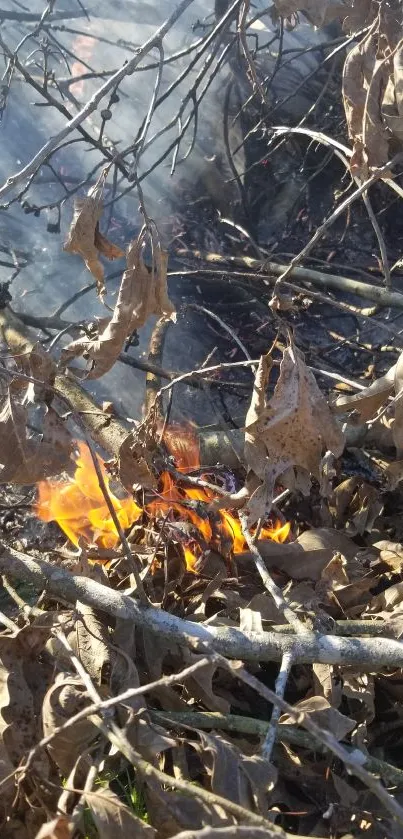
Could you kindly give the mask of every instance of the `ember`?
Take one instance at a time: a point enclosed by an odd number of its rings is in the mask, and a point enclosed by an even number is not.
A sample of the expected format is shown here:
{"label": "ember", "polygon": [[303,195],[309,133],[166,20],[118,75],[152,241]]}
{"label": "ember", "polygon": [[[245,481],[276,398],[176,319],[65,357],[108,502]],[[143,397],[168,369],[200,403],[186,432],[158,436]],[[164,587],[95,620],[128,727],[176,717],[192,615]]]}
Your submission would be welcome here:
{"label": "ember", "polygon": [[[210,518],[205,507],[218,496],[213,490],[200,486],[187,486],[174,479],[169,471],[164,471],[160,477],[160,491],[157,497],[142,508],[123,489],[118,496],[111,490],[111,479],[102,460],[98,456],[98,461],[107,488],[119,521],[123,529],[131,527],[145,512],[148,517],[158,521],[161,517],[173,524],[177,521],[187,569],[196,573],[200,558],[207,547],[211,547],[226,555],[240,553],[247,548],[238,518],[230,511],[220,510]],[[56,521],[73,544],[77,546],[80,537],[105,549],[112,549],[118,544],[119,538],[99,484],[90,453],[86,445],[79,441],[75,475],[61,480],[48,480],[38,483],[38,497],[35,509],[37,516],[44,521]],[[200,468],[199,450],[196,437],[190,429],[181,429],[178,434],[167,433],[164,438],[165,442],[175,459],[177,470],[185,474]],[[271,527],[262,527],[259,538],[283,542],[287,539],[291,525],[277,522]],[[179,523],[186,523],[189,527],[184,533],[179,528]]]}

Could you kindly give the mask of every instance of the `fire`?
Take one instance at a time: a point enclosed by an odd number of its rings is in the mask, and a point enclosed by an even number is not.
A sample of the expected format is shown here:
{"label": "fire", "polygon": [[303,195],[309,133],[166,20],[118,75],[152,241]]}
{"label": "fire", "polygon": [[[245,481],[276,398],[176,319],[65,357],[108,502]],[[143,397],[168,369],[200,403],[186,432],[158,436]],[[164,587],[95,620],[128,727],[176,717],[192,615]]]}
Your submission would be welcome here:
{"label": "fire", "polygon": [[[110,478],[102,460],[98,456],[98,462],[116,514],[123,529],[127,529],[145,513],[150,518],[168,520],[173,530],[177,529],[178,539],[182,544],[187,570],[195,572],[205,549],[210,547],[227,556],[232,552],[238,554],[247,549],[239,519],[231,511],[221,510],[213,515],[207,515],[207,505],[218,496],[212,489],[199,486],[190,486],[174,479],[168,470],[160,475],[160,490],[157,497],[145,506],[144,511],[128,494],[122,493],[118,498],[111,489]],[[112,549],[117,546],[119,538],[99,484],[90,453],[86,445],[78,441],[75,475],[62,481],[49,480],[38,483],[37,516],[45,521],[55,520],[72,543],[77,545],[80,537],[105,549]],[[200,467],[199,449],[196,437],[190,428],[180,428],[176,434],[171,427],[164,435],[164,441],[174,458],[177,470],[184,474]],[[258,538],[284,542],[289,537],[290,525],[277,523],[272,527],[262,527]]]}
{"label": "fire", "polygon": [[[88,447],[79,440],[77,446],[79,454],[76,460],[76,468],[74,478],[69,477],[62,481],[47,480],[38,483],[38,497],[36,507],[36,513],[40,519],[47,522],[55,520],[72,543],[77,546],[80,537],[105,549],[112,549],[118,544],[119,538],[113,521],[103,495]],[[102,460],[96,456],[117,517],[123,529],[130,527],[142,514],[142,510],[128,494],[120,499],[111,490],[109,476]]]}

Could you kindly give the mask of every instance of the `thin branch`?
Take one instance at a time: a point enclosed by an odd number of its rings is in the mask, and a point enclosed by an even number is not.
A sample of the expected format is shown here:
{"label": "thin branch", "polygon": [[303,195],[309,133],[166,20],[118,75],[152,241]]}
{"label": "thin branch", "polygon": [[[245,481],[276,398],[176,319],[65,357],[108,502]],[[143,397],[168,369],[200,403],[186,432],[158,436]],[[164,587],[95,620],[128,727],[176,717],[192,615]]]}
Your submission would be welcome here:
{"label": "thin branch", "polygon": [[[281,715],[281,710],[279,704],[273,706],[270,722],[262,747],[262,755],[269,763],[273,749],[276,739],[279,719]],[[275,684],[275,695],[283,700],[293,661],[293,657],[292,652],[286,652],[281,660],[280,669]]]}
{"label": "thin branch", "polygon": [[349,772],[357,777],[378,799],[383,805],[385,809],[398,823],[403,825],[403,809],[396,799],[384,788],[378,778],[368,772],[364,767],[366,760],[364,755],[358,747],[352,751],[347,750],[336,738],[331,732],[319,727],[306,713],[297,710],[276,694],[243,668],[234,663],[228,662],[224,659],[221,663],[226,663],[228,669],[234,673],[246,684],[268,701],[272,703],[291,716],[296,725],[302,725],[312,736],[314,740],[326,746],[337,758],[343,762]]}
{"label": "thin branch", "polygon": [[273,632],[249,633],[234,627],[216,627],[181,619],[158,608],[144,606],[132,598],[86,577],[74,575],[63,569],[5,546],[0,558],[0,573],[17,580],[28,582],[39,591],[46,590],[47,594],[74,605],[77,600],[111,616],[126,619],[160,636],[184,646],[207,644],[210,651],[232,658],[248,661],[280,661],[286,651],[293,651],[295,661],[299,663],[317,662],[331,664],[352,665],[361,670],[374,672],[390,668],[403,667],[403,643],[387,638],[352,638],[323,635],[316,633],[302,633],[290,636]]}
{"label": "thin branch", "polygon": [[[210,729],[223,730],[260,737],[265,737],[270,728],[270,723],[263,720],[236,714],[224,714],[217,712],[187,711],[158,711],[150,709],[149,713],[152,719],[159,723],[169,723],[178,727],[183,726],[199,729]],[[297,728],[295,724],[290,725],[282,724],[276,728],[276,737],[278,741],[306,749],[320,752],[325,751],[326,747],[323,743],[312,743],[312,737],[306,732]],[[387,784],[403,787],[403,770],[391,764],[370,755],[365,755],[366,761],[362,764],[367,770],[380,775]],[[355,747],[344,744],[345,748],[350,751],[354,751]]]}
{"label": "thin branch", "polygon": [[239,510],[239,519],[241,524],[243,535],[252,555],[257,569],[266,588],[269,592],[276,606],[297,633],[306,633],[310,631],[298,617],[287,603],[280,588],[276,584],[272,578],[266,566],[255,541],[249,530],[248,524],[247,515]]}
{"label": "thin branch", "polygon": [[157,31],[138,51],[128,62],[111,76],[98,90],[78,113],[67,122],[61,131],[49,139],[37,153],[20,171],[9,177],[5,184],[0,189],[0,198],[2,198],[23,181],[33,175],[44,162],[50,153],[54,151],[66,137],[86,120],[97,108],[103,98],[127,76],[132,74],[144,56],[160,43],[162,39],[192,2],[192,0],[183,0]]}

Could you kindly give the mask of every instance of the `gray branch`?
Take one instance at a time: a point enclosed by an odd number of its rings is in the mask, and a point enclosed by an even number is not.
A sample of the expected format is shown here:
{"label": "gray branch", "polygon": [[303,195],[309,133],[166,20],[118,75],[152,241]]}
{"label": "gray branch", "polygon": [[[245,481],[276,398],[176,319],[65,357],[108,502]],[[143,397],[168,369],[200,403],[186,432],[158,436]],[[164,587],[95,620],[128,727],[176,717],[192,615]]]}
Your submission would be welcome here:
{"label": "gray branch", "polygon": [[207,626],[182,619],[159,608],[143,606],[130,597],[83,576],[75,575],[64,569],[4,546],[0,558],[0,574],[31,584],[39,591],[45,590],[59,600],[74,605],[78,600],[111,616],[133,621],[136,625],[166,638],[183,646],[203,646],[226,657],[248,661],[281,661],[286,652],[292,652],[294,661],[300,663],[311,663],[316,662],[343,665],[352,665],[360,670],[373,672],[389,668],[403,668],[403,643],[389,638],[351,638],[313,633],[297,635],[272,632],[257,633],[241,631],[237,628]]}

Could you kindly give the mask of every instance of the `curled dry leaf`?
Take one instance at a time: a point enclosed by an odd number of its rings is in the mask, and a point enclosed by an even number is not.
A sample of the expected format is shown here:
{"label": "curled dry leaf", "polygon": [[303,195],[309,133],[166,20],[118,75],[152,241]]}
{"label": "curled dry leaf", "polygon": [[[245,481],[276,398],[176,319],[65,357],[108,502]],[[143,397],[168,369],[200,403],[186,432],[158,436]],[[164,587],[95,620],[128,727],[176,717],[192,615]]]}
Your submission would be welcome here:
{"label": "curled dry leaf", "polygon": [[27,437],[27,407],[14,400],[10,392],[3,402],[0,412],[0,483],[11,482],[22,485],[30,485],[50,476],[59,474],[68,466],[72,449],[72,441],[61,419],[53,408],[47,407],[43,427],[42,441]]}
{"label": "curled dry leaf", "polygon": [[[323,728],[332,733],[337,740],[342,740],[355,728],[356,722],[341,713],[330,705],[324,697],[319,696],[315,696],[308,699],[300,701],[294,705],[294,710],[308,715],[319,727]],[[292,724],[295,720],[287,714],[283,714],[280,719],[280,724]]]}
{"label": "curled dry leaf", "polygon": [[393,392],[395,384],[395,378],[397,363],[388,370],[386,374],[375,381],[368,387],[352,395],[342,396],[338,397],[335,404],[331,407],[334,413],[346,413],[353,410],[359,412],[361,422],[366,422],[375,416],[377,412],[385,403],[388,398]]}
{"label": "curled dry leaf", "polygon": [[74,823],[66,816],[60,815],[40,828],[39,832],[36,834],[35,839],[72,839],[75,831]]}
{"label": "curled dry leaf", "polygon": [[[28,685],[24,671],[25,655],[24,650],[19,641],[18,635],[14,636],[2,635],[0,639],[0,778],[2,791],[0,813],[1,820],[11,813],[7,811],[11,804],[16,792],[14,784],[13,772],[27,756],[37,741],[38,734],[33,695]],[[34,763],[34,772],[43,775],[47,773],[46,761],[38,759]]]}
{"label": "curled dry leaf", "polygon": [[340,456],[344,446],[343,434],[333,417],[325,399],[318,387],[312,374],[307,367],[300,352],[292,346],[285,349],[280,369],[280,374],[272,397],[267,405],[265,395],[272,361],[267,355],[261,358],[256,375],[254,389],[245,427],[245,456],[249,469],[248,484],[251,494],[247,507],[251,525],[271,511],[275,483],[279,477],[295,466],[307,476],[311,474],[320,479],[322,452],[329,449],[335,456]]}
{"label": "curled dry leaf", "polygon": [[345,16],[347,10],[346,5],[342,0],[273,0],[277,14],[285,18],[289,18],[299,11],[303,11],[305,15],[312,25],[319,27],[324,26],[334,19]]}
{"label": "curled dry leaf", "polygon": [[167,293],[167,254],[156,247],[154,267],[150,269],[145,265],[142,254],[145,236],[141,235],[130,244],[127,254],[127,267],[123,274],[118,296],[112,317],[104,326],[96,340],[78,339],[66,347],[62,354],[62,358],[65,363],[79,356],[83,356],[92,364],[86,378],[96,379],[106,374],[113,366],[127,338],[134,330],[143,326],[151,315],[170,317],[175,312]]}
{"label": "curled dry leaf", "polygon": [[121,249],[107,240],[99,231],[99,223],[103,209],[103,193],[107,172],[105,168],[95,185],[89,191],[86,197],[75,201],[74,212],[67,239],[64,246],[64,250],[72,253],[79,254],[83,259],[88,269],[95,278],[99,295],[103,296],[105,292],[104,277],[104,270],[99,258],[99,252],[109,259],[116,259],[124,255]]}
{"label": "curled dry leaf", "polygon": [[133,836],[137,839],[153,839],[156,832],[152,827],[140,819],[110,789],[108,788],[84,793],[84,797],[93,817],[98,834],[99,839],[128,839]]}
{"label": "curled dry leaf", "polygon": [[98,735],[98,729],[88,718],[84,718],[64,731],[62,727],[64,723],[91,703],[80,678],[59,673],[53,684],[49,689],[44,699],[42,711],[42,722],[44,736],[56,734],[48,746],[49,753],[63,775],[67,777],[80,756],[86,753],[88,748]]}

